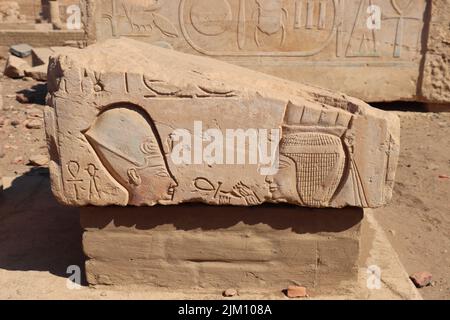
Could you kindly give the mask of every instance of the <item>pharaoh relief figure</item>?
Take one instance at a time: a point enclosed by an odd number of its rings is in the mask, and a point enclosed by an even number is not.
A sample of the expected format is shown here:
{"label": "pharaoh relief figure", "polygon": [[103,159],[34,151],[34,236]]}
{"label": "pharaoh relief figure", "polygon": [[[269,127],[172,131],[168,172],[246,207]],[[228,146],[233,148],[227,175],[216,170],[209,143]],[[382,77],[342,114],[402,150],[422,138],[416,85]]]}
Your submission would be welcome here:
{"label": "pharaoh relief figure", "polygon": [[84,134],[100,160],[115,180],[129,191],[129,205],[139,206],[144,205],[167,204],[172,201],[177,183],[170,171],[163,153],[158,134],[147,114],[136,106],[120,104],[107,109],[98,116],[94,123]]}
{"label": "pharaoh relief figure", "polygon": [[[295,106],[291,105],[286,114],[285,122],[291,125],[283,125],[283,135],[279,147],[279,167],[276,174],[266,178],[273,201],[298,204],[303,206],[318,207],[328,206],[336,193],[342,181],[347,160],[345,149],[341,136],[344,129],[339,126],[321,123],[319,117],[316,123],[304,123],[296,117],[296,111],[292,112]],[[309,111],[300,111],[304,115]],[[320,132],[312,132],[315,130]]]}

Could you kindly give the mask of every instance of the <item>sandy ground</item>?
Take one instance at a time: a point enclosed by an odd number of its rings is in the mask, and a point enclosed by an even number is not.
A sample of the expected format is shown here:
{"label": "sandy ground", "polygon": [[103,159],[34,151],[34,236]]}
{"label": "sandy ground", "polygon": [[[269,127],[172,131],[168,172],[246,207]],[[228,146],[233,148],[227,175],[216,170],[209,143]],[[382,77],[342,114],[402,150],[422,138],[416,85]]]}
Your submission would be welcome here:
{"label": "sandy ground", "polygon": [[[81,246],[82,232],[80,228],[77,209],[64,207],[56,203],[50,192],[48,170],[27,164],[33,155],[47,155],[44,128],[30,129],[26,127],[27,119],[40,120],[43,105],[16,102],[16,93],[34,87],[38,92],[43,85],[33,81],[13,80],[1,76],[0,81],[3,87],[3,107],[0,111],[0,177],[15,177],[11,186],[0,195],[0,299],[29,299],[41,297],[63,299],[91,298],[95,299],[116,298],[138,298],[143,297],[131,290],[117,292],[83,287],[79,290],[70,290],[66,288],[67,267],[71,265],[83,266],[85,260]],[[428,271],[433,274],[434,284],[419,291],[425,299],[450,299],[450,178],[450,113],[432,114],[433,113],[398,112],[402,121],[402,147],[394,198],[390,205],[376,210],[377,219],[385,230],[409,274],[419,271]],[[25,91],[25,95],[32,96],[36,94]],[[203,296],[203,298],[217,298],[217,296]],[[162,292],[159,298],[168,298]]]}

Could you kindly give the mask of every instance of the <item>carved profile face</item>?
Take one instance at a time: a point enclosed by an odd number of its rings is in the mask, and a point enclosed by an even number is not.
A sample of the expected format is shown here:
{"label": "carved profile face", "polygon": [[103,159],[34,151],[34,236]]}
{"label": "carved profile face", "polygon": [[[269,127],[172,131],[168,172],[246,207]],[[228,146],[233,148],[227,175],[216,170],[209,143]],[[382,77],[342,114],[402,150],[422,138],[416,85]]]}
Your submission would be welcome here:
{"label": "carved profile face", "polygon": [[267,176],[266,180],[269,184],[269,190],[272,195],[272,199],[277,201],[284,202],[300,202],[299,195],[297,190],[296,165],[294,161],[288,157],[280,154],[279,165],[279,169],[276,175],[272,176]]}
{"label": "carved profile face", "polygon": [[104,165],[115,179],[129,191],[130,198],[129,205],[151,205],[172,200],[177,184],[169,170],[159,143],[157,132],[152,127],[150,121],[141,110],[135,107],[125,106],[110,109],[99,115],[95,122],[85,134],[88,140]]}

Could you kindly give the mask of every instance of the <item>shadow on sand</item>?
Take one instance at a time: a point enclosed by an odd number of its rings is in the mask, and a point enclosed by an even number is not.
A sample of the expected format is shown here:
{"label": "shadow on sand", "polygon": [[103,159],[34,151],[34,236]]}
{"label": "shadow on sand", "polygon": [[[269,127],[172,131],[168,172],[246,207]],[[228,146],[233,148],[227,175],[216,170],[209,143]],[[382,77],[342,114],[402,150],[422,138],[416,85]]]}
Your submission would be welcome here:
{"label": "shadow on sand", "polygon": [[33,271],[47,271],[57,276],[65,278],[69,276],[66,272],[69,265],[78,265],[84,273],[85,257],[82,250],[82,230],[80,225],[78,209],[63,206],[57,203],[51,192],[48,169],[33,169],[27,173],[14,179],[9,187],[7,185],[4,191],[0,193],[0,268],[8,270]]}

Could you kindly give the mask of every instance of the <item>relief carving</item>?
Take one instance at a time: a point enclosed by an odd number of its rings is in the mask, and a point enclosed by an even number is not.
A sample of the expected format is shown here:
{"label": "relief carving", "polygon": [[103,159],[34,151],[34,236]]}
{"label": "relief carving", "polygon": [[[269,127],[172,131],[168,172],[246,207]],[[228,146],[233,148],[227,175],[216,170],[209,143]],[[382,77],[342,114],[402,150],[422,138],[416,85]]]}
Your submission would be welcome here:
{"label": "relief carving", "polygon": [[[396,115],[372,108],[360,100],[341,94],[280,79],[207,58],[195,57],[124,38],[111,40],[80,50],[71,50],[57,57],[49,67],[49,83],[61,82],[61,86],[50,92],[49,107],[55,112],[46,112],[46,124],[49,135],[52,183],[57,186],[62,180],[62,188],[52,188],[62,201],[71,205],[137,205],[176,204],[186,202],[200,202],[216,205],[234,205],[253,206],[268,202],[281,202],[312,207],[339,207],[350,206],[373,207],[384,205],[391,197],[399,151],[399,120]],[[131,56],[146,59],[133,59],[123,54],[125,47]]]}
{"label": "relief carving", "polygon": [[[129,191],[130,196],[129,205],[151,205],[161,202],[172,200],[177,186],[177,182],[171,173],[160,145],[159,136],[149,118],[138,107],[131,105],[117,105],[101,113],[90,128],[84,134],[103,164],[118,182]],[[92,168],[92,180],[96,172]]]}

